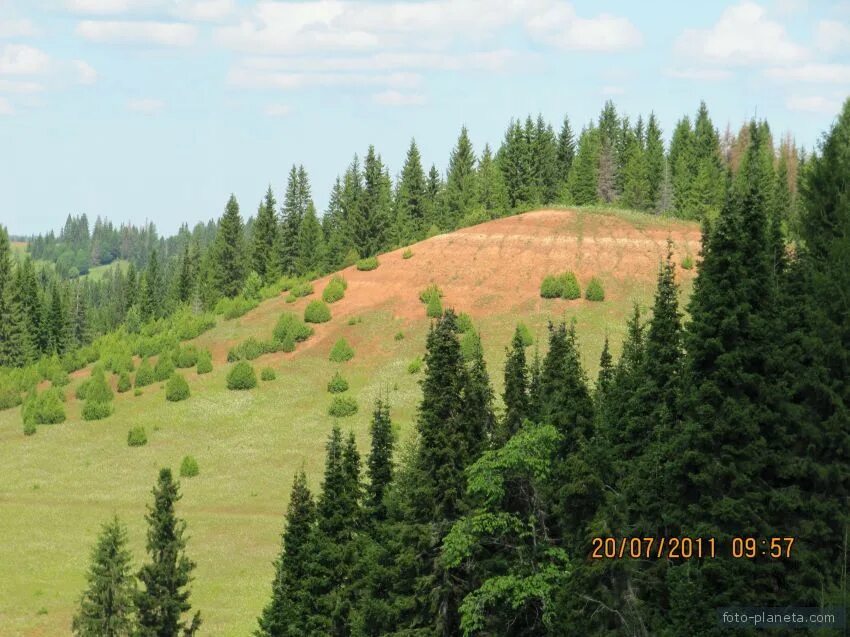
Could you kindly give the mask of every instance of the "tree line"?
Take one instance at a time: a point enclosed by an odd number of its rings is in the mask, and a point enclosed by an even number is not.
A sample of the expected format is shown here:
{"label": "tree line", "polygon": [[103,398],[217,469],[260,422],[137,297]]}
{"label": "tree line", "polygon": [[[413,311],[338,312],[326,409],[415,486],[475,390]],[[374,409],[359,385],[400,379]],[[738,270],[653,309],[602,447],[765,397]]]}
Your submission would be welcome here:
{"label": "tree line", "polygon": [[[751,121],[737,170],[725,167],[722,205],[714,221],[706,222],[698,273],[684,322],[672,255],[660,264],[651,317],[634,308],[619,359],[615,362],[606,341],[595,382],[591,383],[583,365],[574,324],[550,324],[546,351],[529,354],[519,329],[506,351],[502,413],[494,409],[494,394],[480,344],[462,353],[455,313],[449,309],[431,324],[426,343],[425,371],[413,442],[398,450],[386,402],[378,399],[372,416],[370,453],[363,463],[353,435],[331,428],[320,491],[314,496],[302,470],[294,478],[269,601],[258,618],[256,636],[655,635],[718,637],[726,632],[716,622],[715,609],[724,606],[846,605],[846,499],[850,490],[850,324],[846,291],[850,289],[850,208],[845,192],[850,173],[850,100],[801,181],[800,236],[792,251],[786,242],[772,174],[775,158],[766,126]],[[727,549],[702,559],[590,560],[591,538],[596,537],[714,537],[721,548],[736,536],[798,538],[790,558],[731,559]]]}

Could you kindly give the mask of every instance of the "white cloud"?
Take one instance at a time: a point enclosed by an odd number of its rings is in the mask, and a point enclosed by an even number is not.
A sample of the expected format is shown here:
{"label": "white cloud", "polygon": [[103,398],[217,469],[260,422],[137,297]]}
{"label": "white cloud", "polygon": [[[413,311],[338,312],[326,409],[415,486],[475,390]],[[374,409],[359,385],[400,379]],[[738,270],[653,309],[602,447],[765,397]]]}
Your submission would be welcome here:
{"label": "white cloud", "polygon": [[8,19],[0,18],[0,38],[6,38],[29,37],[33,36],[37,34],[37,30],[31,20],[27,19]]}
{"label": "white cloud", "polygon": [[146,44],[181,47],[190,46],[195,42],[198,32],[197,27],[189,24],[174,22],[136,21],[102,21],[84,20],[77,25],[76,33],[85,39],[96,42],[105,43],[123,43]]}
{"label": "white cloud", "polygon": [[44,85],[38,82],[21,80],[10,80],[0,78],[0,93],[25,94],[31,94],[41,92],[45,89]]}
{"label": "white cloud", "polygon": [[152,115],[160,113],[164,109],[165,104],[162,100],[150,98],[142,98],[138,99],[132,99],[127,101],[127,108],[132,111],[147,115]]}
{"label": "white cloud", "polygon": [[126,13],[149,10],[160,9],[166,4],[163,0],[65,0],[65,8],[74,13],[96,15],[116,15]]}
{"label": "white cloud", "polygon": [[0,74],[17,75],[31,75],[43,73],[47,70],[50,64],[50,56],[39,49],[27,45],[13,44],[7,44],[0,51]]}
{"label": "white cloud", "polygon": [[311,87],[346,86],[383,86],[395,88],[408,88],[418,86],[421,81],[420,76],[410,73],[365,74],[359,73],[310,73],[288,72],[273,72],[257,71],[238,67],[231,70],[228,75],[228,83],[232,86],[243,88],[272,89],[289,90]]}
{"label": "white cloud", "polygon": [[815,44],[819,49],[829,53],[837,52],[843,49],[850,49],[850,28],[844,23],[838,21],[828,20],[821,20],[817,25],[815,33]]}
{"label": "white cloud", "polygon": [[642,36],[635,26],[625,18],[604,13],[592,18],[579,18],[569,3],[552,3],[547,8],[528,17],[526,27],[532,37],[546,44],[565,50],[604,51],[615,51],[639,47],[642,42]]}
{"label": "white cloud", "polygon": [[266,115],[273,117],[284,117],[290,114],[292,111],[291,107],[285,104],[268,104],[264,110]]}
{"label": "white cloud", "polygon": [[445,50],[453,43],[472,43],[499,36],[508,27],[519,25],[534,39],[551,46],[569,50],[614,50],[638,45],[641,38],[636,28],[624,18],[607,14],[589,18],[578,18],[570,4],[561,0],[503,0],[496,9],[490,0],[426,0],[419,2],[346,2],[339,0],[315,0],[304,2],[275,2],[261,0],[236,24],[222,27],[216,31],[217,41],[237,51],[265,54],[346,51],[373,52],[391,48]]}
{"label": "white cloud", "polygon": [[79,84],[88,85],[94,84],[97,80],[98,76],[97,71],[90,65],[84,61],[80,60],[75,60],[71,63],[77,74],[77,80]]}
{"label": "white cloud", "polygon": [[710,64],[745,65],[763,63],[787,63],[800,61],[808,56],[806,49],[792,41],[781,24],[769,19],[761,6],[752,2],[746,1],[737,5],[726,8],[722,13],[718,21],[710,29],[686,29],[677,39],[675,48],[678,53],[696,58]]}
{"label": "white cloud", "polygon": [[14,109],[9,101],[5,97],[0,97],[0,116],[5,115],[11,115],[15,113]]}
{"label": "white cloud", "polygon": [[688,67],[686,68],[679,68],[667,69],[666,74],[670,77],[681,79],[685,79],[701,81],[717,81],[727,79],[733,74],[725,69]]}
{"label": "white cloud", "polygon": [[815,83],[850,84],[850,65],[844,64],[807,64],[795,66],[769,68],[764,72],[768,78],[778,81],[800,83]]}
{"label": "white cloud", "polygon": [[424,95],[413,93],[404,93],[394,90],[389,90],[377,93],[372,96],[375,103],[387,106],[395,106],[393,107],[422,105],[425,101]]}
{"label": "white cloud", "polygon": [[807,112],[827,114],[835,114],[840,110],[841,106],[840,100],[819,96],[791,96],[786,101],[786,106],[789,110]]}
{"label": "white cloud", "polygon": [[181,18],[192,21],[208,21],[212,22],[224,20],[229,17],[235,12],[236,6],[234,0],[176,0],[175,15]]}
{"label": "white cloud", "polygon": [[778,0],[776,4],[778,12],[784,15],[791,15],[806,11],[808,8],[808,4],[807,0]]}

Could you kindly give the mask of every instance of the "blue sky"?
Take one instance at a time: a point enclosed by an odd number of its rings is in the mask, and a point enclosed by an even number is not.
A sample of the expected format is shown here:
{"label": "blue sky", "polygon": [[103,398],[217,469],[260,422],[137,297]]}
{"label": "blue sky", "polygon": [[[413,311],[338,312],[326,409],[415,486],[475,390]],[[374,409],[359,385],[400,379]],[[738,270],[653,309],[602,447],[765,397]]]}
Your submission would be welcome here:
{"label": "blue sky", "polygon": [[799,144],[812,148],[850,91],[850,3],[796,0],[684,3],[679,0],[646,3],[543,0],[477,0],[249,2],[237,0],[0,0],[0,222],[19,235],[60,227],[69,212],[139,223],[151,219],[164,234],[174,232],[181,221],[195,222],[219,216],[230,193],[235,192],[245,218],[254,213],[268,183],[281,195],[290,164],[303,163],[309,172],[317,205],[324,208],[330,186],[352,157],[374,143],[394,174],[400,169],[409,140],[414,135],[426,161],[444,169],[461,124],[466,124],[478,151],[486,141],[496,147],[510,117],[540,112],[557,126],[566,112],[577,129],[596,115],[608,97],[633,118],[654,109],[668,135],[680,115],[694,112],[703,98],[719,128],[736,127],[753,114],[768,119],[776,135],[790,131]]}

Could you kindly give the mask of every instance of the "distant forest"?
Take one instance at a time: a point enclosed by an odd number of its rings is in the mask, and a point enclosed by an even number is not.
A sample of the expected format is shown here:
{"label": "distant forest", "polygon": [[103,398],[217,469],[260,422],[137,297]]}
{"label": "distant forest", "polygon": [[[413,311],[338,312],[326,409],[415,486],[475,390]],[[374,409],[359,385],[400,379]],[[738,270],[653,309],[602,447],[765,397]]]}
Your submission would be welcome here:
{"label": "distant forest", "polygon": [[[703,102],[692,121],[687,115],[677,123],[666,151],[656,116],[631,120],[608,101],[597,119],[576,134],[566,116],[557,131],[541,117],[511,121],[495,155],[488,145],[477,155],[464,128],[450,154],[445,177],[433,164],[426,173],[415,141],[411,141],[403,167],[394,180],[375,148],[370,146],[362,160],[358,155],[333,185],[326,212],[319,218],[312,199],[309,176],[303,166],[291,167],[280,207],[270,186],[254,214],[245,223],[236,199],[231,196],[219,221],[185,226],[174,237],[159,237],[155,226],[116,225],[99,217],[92,228],[86,215],[69,216],[58,236],[51,232],[28,239],[28,257],[13,267],[8,261],[8,238],[0,240],[0,366],[21,367],[50,355],[64,356],[125,323],[166,317],[183,304],[199,310],[223,311],[221,301],[243,295],[250,280],[249,294],[284,277],[309,277],[336,270],[357,260],[440,233],[547,204],[616,206],[710,222],[721,210],[731,176],[736,174],[751,142],[751,127],[719,134]],[[797,231],[799,182],[810,160],[785,136],[777,146],[766,122],[756,124],[763,141],[766,161],[765,186],[780,216],[782,234],[793,237]],[[92,267],[110,264],[119,259],[129,261],[129,268],[112,268],[96,277],[83,277]]]}

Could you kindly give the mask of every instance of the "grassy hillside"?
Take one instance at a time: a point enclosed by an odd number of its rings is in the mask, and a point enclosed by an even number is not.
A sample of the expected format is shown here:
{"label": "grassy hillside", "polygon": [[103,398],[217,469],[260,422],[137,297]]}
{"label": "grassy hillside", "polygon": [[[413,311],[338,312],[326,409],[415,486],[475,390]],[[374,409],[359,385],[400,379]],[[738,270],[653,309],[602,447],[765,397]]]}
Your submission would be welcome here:
{"label": "grassy hillside", "polygon": [[[144,511],[159,467],[167,465],[176,471],[184,454],[196,456],[201,475],[181,481],[184,496],[178,511],[188,522],[190,555],[198,564],[191,602],[204,615],[204,635],[249,635],[270,591],[272,561],[278,552],[284,512],[293,474],[303,463],[315,492],[319,485],[325,441],[333,420],[326,413],[330,398],[325,386],[337,369],[348,379],[361,410],[341,423],[354,431],[365,454],[372,400],[388,392],[400,438],[411,435],[419,394],[418,375],[407,374],[407,363],[422,352],[429,323],[418,293],[433,281],[444,291],[444,305],[470,314],[482,337],[492,380],[500,393],[504,349],[518,320],[524,321],[545,345],[546,323],[561,318],[576,318],[585,366],[594,375],[606,331],[617,352],[632,303],[649,304],[668,236],[674,240],[676,260],[699,253],[698,225],[637,214],[548,210],[507,218],[429,239],[411,247],[414,256],[404,260],[402,249],[380,257],[380,266],[372,272],[343,271],[349,285],[344,299],[330,306],[334,317],[292,354],[267,354],[253,362],[256,369],[273,366],[278,377],[249,392],[231,392],[225,386],[227,348],[249,336],[268,338],[281,311],[302,312],[309,301],[319,297],[329,277],[316,281],[314,294],[289,305],[281,295],[239,319],[222,322],[196,340],[213,351],[214,372],[203,377],[184,369],[193,395],[186,403],[167,403],[160,383],[143,389],[143,395],[117,394],[115,414],[103,421],[83,422],[72,390],[89,372],[78,373],[67,389],[66,423],[40,427],[36,436],[24,437],[19,408],[0,412],[0,608],[3,635],[67,635],[91,548],[101,523],[115,512],[128,524],[137,565],[144,559]],[[605,302],[543,300],[538,291],[544,275],[574,269],[583,287],[592,276],[601,277],[606,289]],[[339,365],[328,360],[329,349],[343,335],[357,352],[351,361]],[[127,447],[127,430],[144,425],[149,441],[145,447]],[[688,294],[694,271],[679,270],[684,291]]]}

